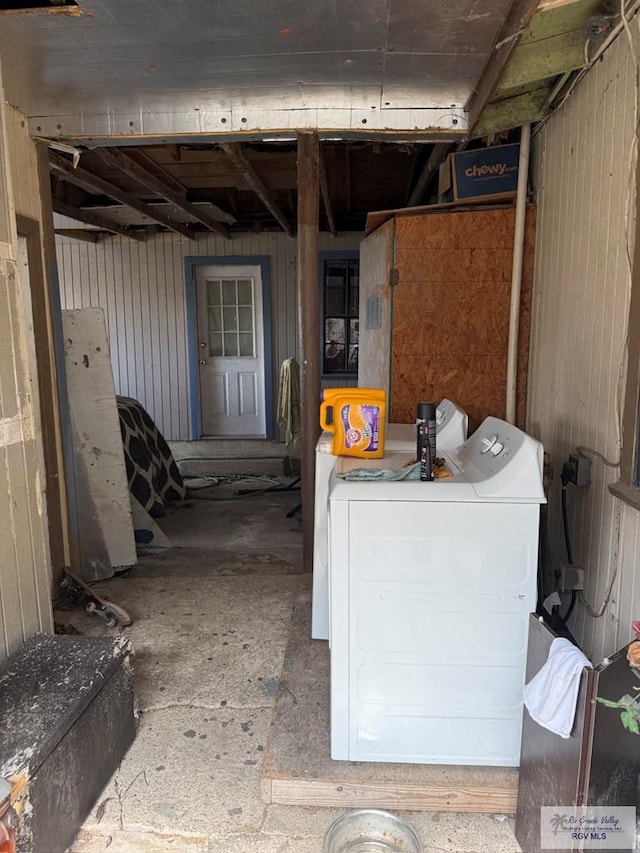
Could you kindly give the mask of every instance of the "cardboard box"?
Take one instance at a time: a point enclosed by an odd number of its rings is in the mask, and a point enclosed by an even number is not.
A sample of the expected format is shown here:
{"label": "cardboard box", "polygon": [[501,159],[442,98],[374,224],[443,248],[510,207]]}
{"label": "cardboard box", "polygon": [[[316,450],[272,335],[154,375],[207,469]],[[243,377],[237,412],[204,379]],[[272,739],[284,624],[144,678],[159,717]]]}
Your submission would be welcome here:
{"label": "cardboard box", "polygon": [[482,201],[512,198],[517,189],[519,158],[519,143],[488,148],[464,151],[451,154],[441,166],[439,177],[439,201]]}

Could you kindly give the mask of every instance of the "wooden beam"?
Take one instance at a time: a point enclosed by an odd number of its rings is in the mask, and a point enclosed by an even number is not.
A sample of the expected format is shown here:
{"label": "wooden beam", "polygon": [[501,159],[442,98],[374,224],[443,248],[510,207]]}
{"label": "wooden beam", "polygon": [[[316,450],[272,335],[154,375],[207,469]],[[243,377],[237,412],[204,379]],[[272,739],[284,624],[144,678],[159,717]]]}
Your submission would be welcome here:
{"label": "wooden beam", "polygon": [[337,237],[335,222],[329,189],[326,169],[326,165],[321,147],[319,153],[319,174],[320,184],[325,212],[329,227],[330,232],[333,237]]}
{"label": "wooden beam", "polygon": [[473,138],[479,138],[541,120],[549,113],[550,109],[548,105],[549,91],[545,86],[533,91],[512,98],[508,98],[490,103],[485,109],[473,132]]}
{"label": "wooden beam", "polygon": [[520,45],[511,60],[501,80],[498,92],[512,89],[582,68],[585,64],[584,51],[585,39],[584,28],[560,34],[551,38]]}
{"label": "wooden beam", "polygon": [[489,102],[498,87],[506,65],[511,57],[528,26],[536,10],[539,0],[512,0],[504,22],[473,92],[467,102],[465,108],[469,114],[469,129],[471,133],[474,129],[485,107]]}
{"label": "wooden beam", "polygon": [[81,208],[75,207],[54,197],[52,200],[53,211],[59,214],[97,227],[103,230],[123,235],[131,239],[139,240],[143,240],[145,236],[134,232],[127,228],[112,222],[101,216]]}
{"label": "wooden beam", "polygon": [[582,0],[540,0],[538,6],[537,11],[540,12],[546,11],[574,4]]}
{"label": "wooden beam", "polygon": [[74,169],[70,161],[58,154],[51,152],[49,156],[50,169],[60,178],[81,187],[90,193],[105,195],[143,214],[153,221],[157,222],[190,239],[195,239],[195,233],[184,224],[177,222],[165,213],[157,210],[152,206],[146,204],[126,191],[106,180],[80,167]]}
{"label": "wooden beam", "polygon": [[[266,187],[245,156],[240,143],[222,143],[221,148],[237,170],[241,173],[252,189],[288,235],[293,238],[294,230],[277,203],[274,194]],[[298,183],[298,193],[301,187]]]}
{"label": "wooden beam", "polygon": [[435,143],[433,148],[408,200],[408,206],[413,206],[418,205],[433,176],[446,156],[451,147],[451,143]]}
{"label": "wooden beam", "polygon": [[77,229],[55,228],[55,234],[58,235],[91,243],[95,243],[99,242],[99,237],[97,233],[92,231]]}
{"label": "wooden beam", "polygon": [[191,216],[210,230],[217,232],[229,239],[229,231],[224,222],[232,223],[236,221],[232,215],[210,203],[211,208],[222,221],[215,219],[201,208],[186,200],[186,190],[179,191],[137,163],[120,150],[115,148],[99,148],[94,150],[106,164],[116,169],[135,181],[149,191],[167,200]]}
{"label": "wooden beam", "polygon": [[300,450],[303,537],[303,562],[305,571],[312,571],[313,565],[314,502],[315,496],[315,447],[319,434],[320,372],[320,307],[318,271],[319,210],[319,143],[317,134],[301,133],[298,137],[297,180],[298,196],[298,209],[297,280],[299,324],[301,404],[301,427]]}

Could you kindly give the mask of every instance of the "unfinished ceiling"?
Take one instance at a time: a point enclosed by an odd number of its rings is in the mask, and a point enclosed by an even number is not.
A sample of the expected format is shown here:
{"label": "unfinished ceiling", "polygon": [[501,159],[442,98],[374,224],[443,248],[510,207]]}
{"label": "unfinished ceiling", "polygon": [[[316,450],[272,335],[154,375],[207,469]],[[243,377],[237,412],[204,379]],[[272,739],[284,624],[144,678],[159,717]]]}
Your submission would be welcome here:
{"label": "unfinished ceiling", "polygon": [[[228,235],[236,231],[279,229],[294,235],[296,212],[296,131],[314,129],[323,141],[321,228],[333,232],[363,229],[368,211],[432,201],[438,166],[451,150],[483,137],[493,142],[520,125],[545,117],[620,24],[620,15],[603,0],[359,0],[330,0],[313,4],[289,0],[179,0],[160,4],[145,0],[89,0],[71,6],[72,0],[42,0],[47,9],[4,12],[11,3],[0,2],[0,53],[8,99],[26,113],[34,137],[75,144],[83,151],[78,169],[62,151],[51,154],[54,207],[59,228],[109,230],[135,237],[162,227],[192,238],[204,230]],[[628,0],[630,14],[640,3]]]}
{"label": "unfinished ceiling", "polygon": [[535,6],[534,0],[339,0],[312,3],[295,0],[179,0],[166,4],[147,0],[85,0],[78,9],[58,5],[55,12],[3,15],[0,45],[9,97],[33,119],[32,129],[40,135],[86,137],[151,135],[319,127],[327,131],[366,128],[463,133],[466,126],[464,108],[512,7],[517,7],[518,21]]}
{"label": "unfinished ceiling", "polygon": [[[58,230],[85,228],[113,231],[136,237],[164,228],[191,238],[206,230],[226,235],[239,231],[283,230],[293,237],[296,225],[297,197],[297,147],[295,143],[224,143],[218,144],[169,144],[119,148],[99,148],[84,151],[75,169],[71,158],[53,150],[50,154],[53,202]],[[435,182],[423,180],[426,171],[433,180],[436,172],[429,164],[435,146],[363,142],[322,143],[321,150],[322,178],[321,229],[332,232],[363,230],[367,213],[372,209],[403,206],[421,200],[425,192],[436,192]]]}

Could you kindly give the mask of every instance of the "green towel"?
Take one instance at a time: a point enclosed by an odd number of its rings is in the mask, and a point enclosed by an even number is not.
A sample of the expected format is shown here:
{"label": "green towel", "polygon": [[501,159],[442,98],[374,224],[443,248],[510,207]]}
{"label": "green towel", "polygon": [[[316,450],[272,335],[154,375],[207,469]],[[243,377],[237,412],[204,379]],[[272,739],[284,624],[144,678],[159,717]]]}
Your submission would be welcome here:
{"label": "green towel", "polygon": [[337,475],[345,480],[354,481],[360,480],[365,481],[378,481],[382,480],[387,481],[420,480],[420,463],[418,462],[399,470],[364,468],[359,468]]}
{"label": "green towel", "polygon": [[290,453],[297,449],[300,433],[300,369],[296,360],[292,358],[283,361],[280,371],[278,400],[277,401],[277,422],[285,431],[285,445]]}

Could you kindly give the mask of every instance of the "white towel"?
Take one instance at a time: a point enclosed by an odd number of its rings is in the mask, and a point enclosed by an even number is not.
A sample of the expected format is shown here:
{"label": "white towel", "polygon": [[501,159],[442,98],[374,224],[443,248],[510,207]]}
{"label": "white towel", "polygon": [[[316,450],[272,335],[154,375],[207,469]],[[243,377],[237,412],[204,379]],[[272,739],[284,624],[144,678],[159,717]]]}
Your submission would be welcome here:
{"label": "white towel", "polygon": [[542,668],[524,688],[524,702],[532,719],[545,728],[565,738],[569,737],[573,726],[582,670],[586,667],[592,668],[591,662],[578,648],[565,638],[557,638],[552,641],[548,659]]}

